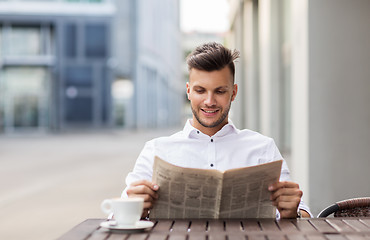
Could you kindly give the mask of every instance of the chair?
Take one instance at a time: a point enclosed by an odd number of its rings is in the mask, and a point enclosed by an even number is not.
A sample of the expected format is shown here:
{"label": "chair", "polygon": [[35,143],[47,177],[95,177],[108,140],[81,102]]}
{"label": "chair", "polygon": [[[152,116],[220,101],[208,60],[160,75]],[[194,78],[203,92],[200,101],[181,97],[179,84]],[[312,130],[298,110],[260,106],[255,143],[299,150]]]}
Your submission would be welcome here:
{"label": "chair", "polygon": [[317,217],[319,218],[322,217],[326,217],[334,213],[334,217],[369,217],[370,215],[370,197],[364,197],[362,198],[356,198],[340,201],[332,205],[327,207],[321,211]]}

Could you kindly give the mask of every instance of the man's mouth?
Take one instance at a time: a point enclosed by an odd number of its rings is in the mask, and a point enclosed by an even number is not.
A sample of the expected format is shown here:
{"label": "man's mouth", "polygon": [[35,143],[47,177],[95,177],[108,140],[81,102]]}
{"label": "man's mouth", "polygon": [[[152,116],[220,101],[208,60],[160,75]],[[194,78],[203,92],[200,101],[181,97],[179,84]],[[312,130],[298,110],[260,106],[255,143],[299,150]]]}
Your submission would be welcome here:
{"label": "man's mouth", "polygon": [[202,111],[208,114],[212,114],[218,112],[216,111],[220,111],[216,109],[217,110],[211,110],[201,109]]}

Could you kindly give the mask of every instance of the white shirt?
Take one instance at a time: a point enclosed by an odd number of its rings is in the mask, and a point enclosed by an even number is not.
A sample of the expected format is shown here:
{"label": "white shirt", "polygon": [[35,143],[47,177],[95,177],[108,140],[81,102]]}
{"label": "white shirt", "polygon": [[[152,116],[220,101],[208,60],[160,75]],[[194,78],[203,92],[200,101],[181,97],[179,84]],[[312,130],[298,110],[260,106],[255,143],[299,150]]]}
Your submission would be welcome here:
{"label": "white shirt", "polygon": [[[146,143],[137,160],[133,171],[128,174],[126,181],[127,186],[136,181],[144,179],[151,181],[152,176],[154,157],[156,156],[170,163],[178,166],[191,168],[214,169],[222,171],[230,169],[256,165],[269,162],[283,159],[280,181],[291,181],[288,167],[285,161],[281,155],[273,139],[247,129],[243,130],[237,129],[229,118],[229,123],[224,126],[221,130],[211,137],[203,133],[192,126],[190,120],[187,121],[183,130],[170,136],[157,138]],[[308,207],[301,201],[299,208],[310,213]],[[126,197],[126,188],[122,194]]]}

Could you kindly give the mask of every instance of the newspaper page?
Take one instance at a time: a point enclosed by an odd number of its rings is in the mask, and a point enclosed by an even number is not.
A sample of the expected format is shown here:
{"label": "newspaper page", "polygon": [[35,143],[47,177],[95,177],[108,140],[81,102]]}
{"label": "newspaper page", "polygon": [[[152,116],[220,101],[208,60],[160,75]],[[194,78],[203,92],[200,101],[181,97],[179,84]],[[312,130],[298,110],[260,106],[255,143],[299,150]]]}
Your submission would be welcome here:
{"label": "newspaper page", "polygon": [[156,201],[153,208],[150,213],[150,218],[164,219],[173,218],[183,219],[188,218],[275,218],[276,213],[276,209],[271,203],[270,198],[270,194],[267,189],[268,185],[274,182],[278,181],[280,175],[282,160],[265,164],[249,167],[228,170],[223,172],[217,170],[186,168],[173,165],[157,157],[156,156],[153,167],[153,181],[157,183],[160,187],[159,192],[159,197]]}
{"label": "newspaper page", "polygon": [[273,183],[279,181],[282,163],[282,160],[281,160],[250,167],[226,170],[223,177],[223,185],[220,209],[220,218],[276,218],[276,207],[272,205],[270,198],[271,193],[268,190],[268,186]]}
{"label": "newspaper page", "polygon": [[154,162],[153,171],[153,181],[157,183],[160,187],[158,191],[159,197],[156,201],[153,208],[150,213],[150,218],[182,218],[218,218],[222,186],[222,172],[215,170],[210,170],[196,169],[178,167],[156,157]]}

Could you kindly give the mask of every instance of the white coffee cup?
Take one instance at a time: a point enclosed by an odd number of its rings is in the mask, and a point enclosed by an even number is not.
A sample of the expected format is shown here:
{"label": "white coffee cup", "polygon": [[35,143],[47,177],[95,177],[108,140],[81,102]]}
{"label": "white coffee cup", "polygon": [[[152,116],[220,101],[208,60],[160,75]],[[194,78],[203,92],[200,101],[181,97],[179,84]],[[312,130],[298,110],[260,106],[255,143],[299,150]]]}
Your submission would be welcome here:
{"label": "white coffee cup", "polygon": [[140,219],[142,214],[143,208],[144,198],[114,198],[112,199],[105,199],[101,204],[101,208],[104,213],[109,214],[114,213],[114,218],[119,226],[134,226]]}

